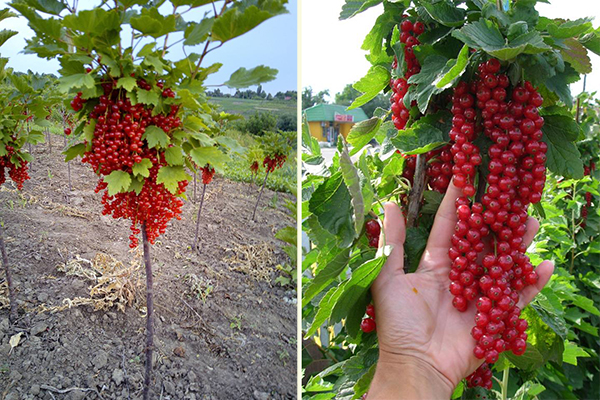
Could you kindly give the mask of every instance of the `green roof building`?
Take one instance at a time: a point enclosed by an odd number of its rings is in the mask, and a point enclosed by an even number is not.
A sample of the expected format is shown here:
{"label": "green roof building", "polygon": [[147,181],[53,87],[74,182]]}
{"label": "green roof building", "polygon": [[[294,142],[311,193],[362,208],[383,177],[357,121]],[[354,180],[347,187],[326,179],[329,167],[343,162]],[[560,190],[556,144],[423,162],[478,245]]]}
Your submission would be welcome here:
{"label": "green roof building", "polygon": [[354,124],[369,118],[361,108],[347,110],[347,106],[332,104],[318,104],[304,110],[304,114],[308,123],[311,135],[320,141],[335,144],[340,133],[346,138],[350,130]]}

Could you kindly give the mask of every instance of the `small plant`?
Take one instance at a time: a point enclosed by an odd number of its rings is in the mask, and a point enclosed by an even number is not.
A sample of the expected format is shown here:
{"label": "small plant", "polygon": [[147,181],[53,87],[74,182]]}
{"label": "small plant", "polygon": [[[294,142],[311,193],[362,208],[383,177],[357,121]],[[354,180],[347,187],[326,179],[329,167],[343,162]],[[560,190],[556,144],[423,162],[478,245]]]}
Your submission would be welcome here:
{"label": "small plant", "polygon": [[50,169],[48,169],[47,172],[48,179],[51,180],[53,177],[53,175]]}
{"label": "small plant", "polygon": [[239,331],[243,330],[242,329],[242,317],[240,316],[232,316],[230,322],[230,328],[232,329],[236,329]]}

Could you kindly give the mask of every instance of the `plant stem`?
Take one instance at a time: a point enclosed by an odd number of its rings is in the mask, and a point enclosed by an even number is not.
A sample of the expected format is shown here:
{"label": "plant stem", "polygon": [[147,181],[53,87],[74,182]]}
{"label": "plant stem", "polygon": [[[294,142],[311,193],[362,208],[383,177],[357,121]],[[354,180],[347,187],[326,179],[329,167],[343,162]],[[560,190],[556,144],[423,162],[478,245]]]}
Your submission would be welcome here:
{"label": "plant stem", "polygon": [[[576,228],[575,217],[575,211],[576,210],[572,209],[571,218],[571,234],[573,246],[575,246],[575,238],[576,240],[575,233]],[[569,273],[571,274],[573,273],[575,256],[575,247],[572,247],[571,252],[571,260],[570,264]],[[575,200],[576,196],[576,186],[577,185],[573,184],[572,189],[572,199]]]}
{"label": "plant stem", "polygon": [[257,209],[259,203],[265,186],[267,181],[268,176],[271,170],[267,169],[267,172],[260,191],[253,213],[252,219],[253,221],[255,220],[255,216]]}
{"label": "plant stem", "polygon": [[509,373],[510,369],[508,366],[503,372],[503,376],[501,388],[501,399],[503,400],[507,400],[508,396],[507,389],[508,391],[508,387]]}
{"label": "plant stem", "polygon": [[146,224],[145,221],[142,226],[144,260],[146,271],[146,282],[147,286],[146,290],[147,306],[146,346],[146,365],[143,395],[143,400],[148,400],[150,397],[150,387],[152,371],[153,336],[154,332],[153,323],[153,284],[152,269],[150,251],[150,245],[147,237]]}
{"label": "plant stem", "polygon": [[48,137],[48,148],[50,155],[52,152],[52,145],[51,138],[52,134],[49,130],[47,131]]}
{"label": "plant stem", "polygon": [[192,202],[195,203],[197,198],[197,174],[198,173],[194,172],[194,181],[193,194],[193,198]]}
{"label": "plant stem", "polygon": [[10,312],[9,313],[9,321],[14,323],[17,318],[17,307],[15,299],[15,291],[13,283],[7,256],[3,236],[3,230],[4,229],[0,228],[0,250],[2,258],[2,262],[5,272],[9,295]]}
{"label": "plant stem", "polygon": [[416,166],[413,185],[409,197],[409,201],[407,219],[407,227],[415,227],[417,222],[421,202],[425,186],[426,157],[421,154],[417,155]]}
{"label": "plant stem", "polygon": [[207,185],[208,184],[203,184],[203,188],[201,196],[201,199],[197,215],[196,227],[194,243],[193,244],[192,249],[197,249],[199,234],[200,218],[203,205],[204,198]]}

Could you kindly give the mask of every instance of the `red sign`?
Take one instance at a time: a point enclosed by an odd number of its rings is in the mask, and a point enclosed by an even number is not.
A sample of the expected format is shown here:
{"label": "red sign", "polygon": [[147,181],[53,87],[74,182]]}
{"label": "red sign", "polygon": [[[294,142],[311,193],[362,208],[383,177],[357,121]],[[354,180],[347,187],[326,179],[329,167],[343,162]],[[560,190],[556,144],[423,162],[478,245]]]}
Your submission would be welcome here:
{"label": "red sign", "polygon": [[334,116],[334,121],[339,122],[353,122],[353,115],[346,115],[335,113]]}

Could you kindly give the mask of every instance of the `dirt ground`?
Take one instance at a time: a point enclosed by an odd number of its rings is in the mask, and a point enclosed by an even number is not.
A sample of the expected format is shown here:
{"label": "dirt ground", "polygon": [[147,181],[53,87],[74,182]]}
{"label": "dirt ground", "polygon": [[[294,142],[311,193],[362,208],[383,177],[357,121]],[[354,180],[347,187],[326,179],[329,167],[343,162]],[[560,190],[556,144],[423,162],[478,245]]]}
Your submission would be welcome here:
{"label": "dirt ground", "polygon": [[[5,227],[4,236],[17,293],[19,316],[16,327],[9,329],[7,308],[0,309],[0,399],[140,399],[143,381],[145,330],[145,279],[140,253],[128,249],[129,222],[101,215],[100,194],[93,193],[97,179],[89,167],[77,161],[71,162],[72,192],[67,189],[67,167],[56,147],[50,154],[44,144],[35,148],[31,176],[20,194],[10,179],[0,189],[0,217]],[[259,188],[217,177],[208,187],[201,219],[201,254],[191,251],[197,205],[187,201],[181,221],[173,220],[151,249],[154,271],[155,349],[152,399],[290,399],[296,397],[296,293],[290,286],[284,287],[274,281],[281,273],[275,267],[288,260],[274,236],[281,227],[296,225],[284,203],[291,195],[265,190],[255,223],[251,221],[251,213]],[[110,255],[124,265],[111,273],[91,269],[88,262],[99,254]],[[124,285],[113,300],[113,307],[97,310],[93,307],[109,307],[111,298],[96,293],[94,303],[90,299],[90,289],[102,282],[115,295],[119,282]],[[132,302],[121,311],[116,306],[120,297]],[[19,344],[11,349],[10,338],[22,331]]]}

